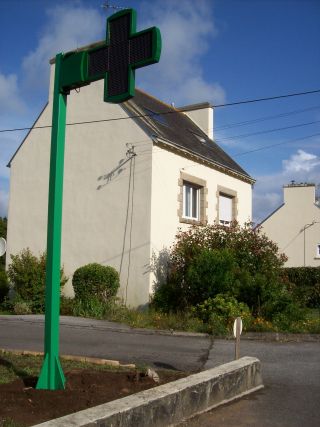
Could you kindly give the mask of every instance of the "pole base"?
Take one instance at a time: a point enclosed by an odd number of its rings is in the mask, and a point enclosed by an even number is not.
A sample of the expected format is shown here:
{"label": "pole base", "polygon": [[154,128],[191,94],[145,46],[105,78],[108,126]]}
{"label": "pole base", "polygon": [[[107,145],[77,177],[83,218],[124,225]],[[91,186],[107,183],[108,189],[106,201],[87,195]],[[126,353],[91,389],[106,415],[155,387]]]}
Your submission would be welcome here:
{"label": "pole base", "polygon": [[45,353],[45,358],[43,363],[38,381],[35,389],[56,390],[62,390],[65,388],[65,384],[66,380],[61,366],[60,361],[58,356]]}

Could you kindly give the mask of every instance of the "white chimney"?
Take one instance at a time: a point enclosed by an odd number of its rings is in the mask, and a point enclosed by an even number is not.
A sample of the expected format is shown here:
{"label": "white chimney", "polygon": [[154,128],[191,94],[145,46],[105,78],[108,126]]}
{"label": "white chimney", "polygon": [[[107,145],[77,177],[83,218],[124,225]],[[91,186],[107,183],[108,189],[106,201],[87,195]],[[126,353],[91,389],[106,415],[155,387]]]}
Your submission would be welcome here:
{"label": "white chimney", "polygon": [[196,104],[180,107],[179,110],[186,114],[198,127],[202,129],[209,138],[213,140],[213,127],[214,123],[213,110],[212,105],[207,102],[204,103]]}

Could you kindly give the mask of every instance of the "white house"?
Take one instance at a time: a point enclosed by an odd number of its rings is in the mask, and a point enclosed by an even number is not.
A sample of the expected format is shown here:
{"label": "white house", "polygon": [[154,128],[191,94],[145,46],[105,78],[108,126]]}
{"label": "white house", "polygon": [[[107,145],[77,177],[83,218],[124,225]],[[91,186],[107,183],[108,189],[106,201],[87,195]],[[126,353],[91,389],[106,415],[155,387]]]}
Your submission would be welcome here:
{"label": "white house", "polygon": [[[176,109],[137,89],[135,98],[121,104],[103,103],[103,80],[82,88],[80,92],[72,91],[68,98],[65,163],[62,238],[62,261],[66,273],[70,279],[66,289],[66,295],[72,295],[71,277],[75,269],[88,263],[95,262],[115,267],[120,272],[121,284],[119,295],[129,306],[138,306],[148,303],[154,280],[150,267],[151,255],[173,244],[178,228],[184,229],[191,224],[202,224],[218,222],[228,224],[233,218],[242,223],[251,220],[253,179],[212,140],[213,120],[212,107],[207,103]],[[8,220],[8,263],[12,254],[16,254],[28,246],[35,255],[45,250],[47,217],[50,138],[51,128],[38,128],[51,123],[53,78],[51,77],[49,100],[30,131],[8,164],[11,170]]]}
{"label": "white house", "polygon": [[272,240],[278,244],[280,251],[286,254],[289,260],[286,263],[286,267],[320,266],[320,209],[315,198],[315,184],[302,183],[298,184],[293,181],[291,184],[284,186],[284,203],[264,220],[261,224],[263,232]]}

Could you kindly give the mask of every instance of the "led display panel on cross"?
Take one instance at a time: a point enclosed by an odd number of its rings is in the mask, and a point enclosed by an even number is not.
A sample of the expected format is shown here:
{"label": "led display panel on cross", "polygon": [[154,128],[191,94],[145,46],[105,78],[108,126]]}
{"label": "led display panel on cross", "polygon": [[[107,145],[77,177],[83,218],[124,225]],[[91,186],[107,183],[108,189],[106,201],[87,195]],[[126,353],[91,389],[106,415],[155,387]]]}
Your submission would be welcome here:
{"label": "led display panel on cross", "polygon": [[155,27],[144,30],[140,32],[136,32],[136,12],[132,9],[127,9],[113,15],[108,19],[107,26],[106,43],[92,49],[80,52],[73,52],[66,56],[63,61],[63,69],[61,86],[65,91],[88,84],[91,82],[104,78],[105,82],[104,91],[104,100],[107,102],[122,102],[134,96],[135,78],[135,69],[158,62],[160,57],[161,47],[161,38],[160,31]]}

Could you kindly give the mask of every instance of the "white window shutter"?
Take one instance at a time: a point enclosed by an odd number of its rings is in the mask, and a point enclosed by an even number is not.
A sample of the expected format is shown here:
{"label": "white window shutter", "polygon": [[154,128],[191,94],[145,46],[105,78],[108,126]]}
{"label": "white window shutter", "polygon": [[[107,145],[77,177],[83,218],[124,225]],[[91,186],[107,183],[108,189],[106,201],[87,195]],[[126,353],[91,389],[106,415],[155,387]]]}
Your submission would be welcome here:
{"label": "white window shutter", "polygon": [[228,223],[232,221],[232,211],[233,199],[232,197],[220,194],[219,197],[219,221],[223,223],[226,222]]}

